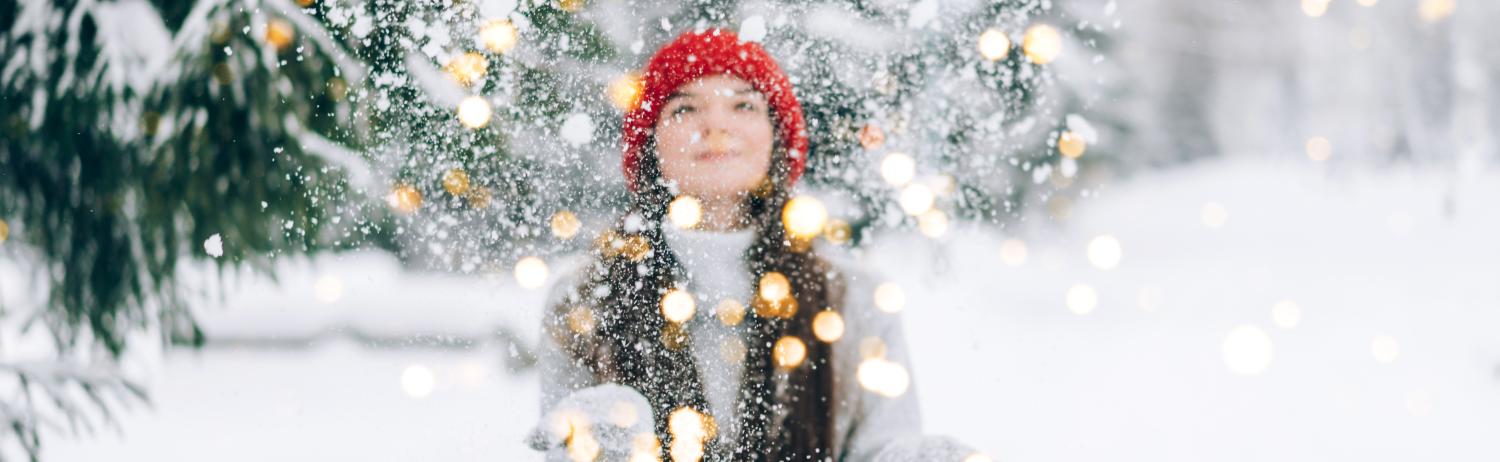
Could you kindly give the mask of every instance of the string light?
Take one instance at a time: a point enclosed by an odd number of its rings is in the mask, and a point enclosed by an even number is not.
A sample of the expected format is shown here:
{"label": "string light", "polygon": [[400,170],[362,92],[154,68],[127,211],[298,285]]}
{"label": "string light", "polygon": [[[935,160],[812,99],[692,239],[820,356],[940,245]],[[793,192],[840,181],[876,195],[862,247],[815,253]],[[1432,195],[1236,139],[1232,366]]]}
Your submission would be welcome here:
{"label": "string light", "polygon": [[1058,149],[1061,154],[1070,159],[1076,159],[1082,156],[1086,152],[1087,144],[1083,137],[1070,131],[1064,131],[1059,135],[1058,142]]}
{"label": "string light", "polygon": [[1023,50],[1025,54],[1033,63],[1045,65],[1055,60],[1062,50],[1062,40],[1061,35],[1057,29],[1045,24],[1036,24],[1027,29],[1023,39]]}
{"label": "string light", "polygon": [[664,318],[673,323],[684,323],[692,317],[695,311],[695,303],[693,297],[688,291],[678,288],[670,289],[661,299],[660,304],[660,309]]}
{"label": "string light", "polygon": [[643,84],[639,75],[634,73],[628,73],[618,77],[611,82],[608,87],[608,93],[610,100],[615,107],[623,111],[628,111],[634,109],[639,103],[640,96],[643,91]]}
{"label": "string light", "polygon": [[480,40],[487,49],[493,52],[501,54],[509,52],[518,42],[517,28],[509,20],[494,20],[486,23],[481,29],[479,34]]}
{"label": "string light", "polygon": [[777,366],[786,369],[794,368],[801,364],[806,357],[806,344],[800,339],[793,336],[784,336],[776,342],[773,347],[773,357]]}
{"label": "string light", "polygon": [[888,313],[896,313],[902,310],[906,302],[906,297],[901,287],[893,282],[886,282],[877,286],[874,293],[874,302],[879,309]]}
{"label": "string light", "polygon": [[445,172],[442,179],[442,184],[444,188],[448,193],[456,196],[460,196],[469,191],[470,185],[470,180],[468,174],[463,170],[459,168],[452,168]]}
{"label": "string light", "polygon": [[993,28],[989,28],[980,35],[977,47],[980,54],[986,59],[990,61],[994,61],[1002,59],[1007,56],[1012,45],[1011,40],[1002,32]]}
{"label": "string light", "polygon": [[694,441],[700,442],[715,436],[717,429],[712,417],[690,407],[684,406],[673,411],[668,417],[668,429],[672,434],[674,442],[679,440]]}
{"label": "string light", "polygon": [[893,152],[885,156],[881,163],[881,175],[890,185],[899,187],[911,182],[915,175],[915,163],[914,159],[905,153]]}
{"label": "string light", "polygon": [[488,65],[487,59],[478,53],[472,52],[467,52],[450,59],[444,67],[446,73],[459,84],[467,86],[479,80],[485,75]]}
{"label": "string light", "polygon": [[399,184],[393,188],[392,193],[387,196],[387,202],[393,208],[402,213],[408,214],[413,213],[420,208],[423,202],[422,194],[415,187],[405,184]]}
{"label": "string light", "polygon": [[692,228],[698,225],[702,217],[702,208],[701,203],[696,197],[685,195],[681,195],[672,201],[669,206],[668,215],[673,224],[679,228]]}
{"label": "string light", "polygon": [[528,256],[522,258],[516,263],[514,271],[515,278],[519,285],[524,288],[531,289],[539,288],[546,282],[549,273],[547,265],[542,259],[534,256]]}
{"label": "string light", "polygon": [[478,129],[485,126],[489,123],[492,113],[490,105],[484,98],[477,96],[471,96],[462,100],[458,108],[458,117],[461,123],[466,126],[473,129]]}
{"label": "string light", "polygon": [[733,299],[725,299],[715,306],[715,313],[720,322],[727,326],[731,326],[738,325],[744,318],[746,309],[744,305],[738,301]]}
{"label": "string light", "polygon": [[581,226],[581,222],[573,212],[566,210],[560,210],[552,215],[549,221],[552,234],[556,237],[563,240],[571,239],[579,230]]}
{"label": "string light", "polygon": [[826,343],[833,343],[843,336],[845,327],[843,319],[839,313],[830,310],[826,310],[818,313],[814,318],[812,325],[813,331],[816,338]]}
{"label": "string light", "polygon": [[816,237],[823,231],[828,215],[826,208],[817,198],[809,196],[797,196],[787,201],[782,214],[782,221],[788,233],[795,239],[812,239]]}
{"label": "string light", "polygon": [[913,183],[908,185],[903,190],[899,198],[900,205],[905,212],[911,215],[920,215],[933,207],[936,198],[931,189],[924,185],[919,183]]}

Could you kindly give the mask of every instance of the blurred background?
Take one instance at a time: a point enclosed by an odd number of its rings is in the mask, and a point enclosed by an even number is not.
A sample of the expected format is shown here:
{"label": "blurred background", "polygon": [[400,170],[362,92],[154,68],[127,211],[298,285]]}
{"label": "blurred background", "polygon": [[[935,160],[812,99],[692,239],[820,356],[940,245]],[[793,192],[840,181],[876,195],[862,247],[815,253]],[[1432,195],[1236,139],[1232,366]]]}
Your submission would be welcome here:
{"label": "blurred background", "polygon": [[620,115],[636,101],[644,59],[681,31],[721,25],[765,46],[791,76],[809,120],[811,162],[800,192],[827,208],[817,251],[866,266],[897,287],[913,358],[912,383],[928,432],[954,436],[997,460],[1490,460],[1500,457],[1500,283],[1500,106],[1498,3],[1473,0],[1299,0],[1208,2],[1177,0],[664,1],[646,0],[18,0],[0,2],[0,130],[0,460],[541,460],[522,443],[539,414],[534,353],[547,286],[576,268],[628,200],[619,166]]}

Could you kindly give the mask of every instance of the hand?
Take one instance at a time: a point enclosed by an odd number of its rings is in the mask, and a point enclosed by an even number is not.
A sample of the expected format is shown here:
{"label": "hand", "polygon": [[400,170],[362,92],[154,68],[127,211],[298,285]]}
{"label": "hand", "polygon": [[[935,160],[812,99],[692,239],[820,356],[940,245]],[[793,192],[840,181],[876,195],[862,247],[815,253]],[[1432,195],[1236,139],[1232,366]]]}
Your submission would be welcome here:
{"label": "hand", "polygon": [[876,454],[871,462],[907,462],[930,461],[972,462],[987,462],[991,460],[978,451],[951,438],[942,436],[923,435],[900,438],[889,443]]}
{"label": "hand", "polygon": [[546,461],[589,460],[622,461],[629,460],[637,451],[655,456],[659,450],[659,443],[655,438],[653,416],[648,401],[637,391],[629,387],[616,384],[605,384],[579,390],[562,399],[552,410],[542,417],[538,425],[528,436],[528,443],[533,449],[546,452]]}

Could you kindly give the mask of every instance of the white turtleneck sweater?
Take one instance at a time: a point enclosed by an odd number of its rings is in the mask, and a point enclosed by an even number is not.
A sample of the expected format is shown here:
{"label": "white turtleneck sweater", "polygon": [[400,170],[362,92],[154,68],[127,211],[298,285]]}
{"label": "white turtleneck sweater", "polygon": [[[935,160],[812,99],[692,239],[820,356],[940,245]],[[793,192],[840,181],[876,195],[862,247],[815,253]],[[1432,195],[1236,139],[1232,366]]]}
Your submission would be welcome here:
{"label": "white turtleneck sweater", "polygon": [[[883,359],[901,365],[913,377],[899,315],[874,309],[873,290],[881,281],[858,271],[850,271],[836,259],[829,259],[848,285],[842,313],[845,321],[845,334],[832,345],[835,396],[834,441],[838,460],[859,461],[870,460],[889,441],[920,435],[921,427],[914,385],[897,397],[886,397],[863,388],[856,374],[863,360],[859,345],[863,339],[877,338],[886,346]],[[752,230],[721,232],[676,229],[668,226],[664,236],[688,273],[688,288],[697,306],[693,319],[686,325],[712,416],[720,427],[719,438],[731,442],[738,433],[738,419],[733,412],[743,372],[743,363],[729,359],[722,346],[730,338],[745,339],[743,324],[728,327],[717,319],[714,307],[727,297],[746,304],[752,297],[752,281],[742,257],[754,237]],[[586,368],[570,358],[553,335],[543,335],[538,346],[542,415],[546,415],[560,400],[577,390],[600,384]],[[543,321],[544,333],[552,334],[564,324],[558,321],[566,312],[564,297],[580,284],[583,275],[574,270],[553,285],[547,303],[549,311]]]}

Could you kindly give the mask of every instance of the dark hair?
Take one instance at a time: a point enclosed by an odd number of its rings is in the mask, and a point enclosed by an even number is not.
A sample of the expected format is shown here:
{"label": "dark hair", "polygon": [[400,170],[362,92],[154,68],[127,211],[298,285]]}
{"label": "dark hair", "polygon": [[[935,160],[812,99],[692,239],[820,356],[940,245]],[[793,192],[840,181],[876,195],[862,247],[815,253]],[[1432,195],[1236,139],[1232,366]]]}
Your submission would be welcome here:
{"label": "dark hair", "polygon": [[[833,410],[835,406],[831,345],[814,339],[811,320],[821,310],[841,310],[844,286],[840,276],[804,242],[793,242],[781,224],[780,213],[789,197],[786,185],[788,166],[784,151],[777,142],[767,180],[744,200],[745,221],[756,229],[756,238],[743,256],[753,282],[772,271],[785,275],[792,286],[791,313],[766,313],[758,299],[743,319],[749,332],[741,386],[735,407],[740,425],[735,447],[723,447],[712,439],[705,445],[705,460],[827,460],[833,456]],[[672,439],[666,421],[674,410],[686,406],[708,415],[702,378],[684,334],[659,314],[659,299],[687,276],[664,238],[661,226],[673,195],[662,177],[652,138],[639,165],[638,187],[626,216],[597,240],[594,264],[572,299],[597,313],[595,330],[577,337],[569,351],[602,382],[615,382],[635,388],[650,401],[664,461]],[[781,369],[773,364],[772,345],[784,336],[797,337],[806,347],[806,359],[794,368]]]}

